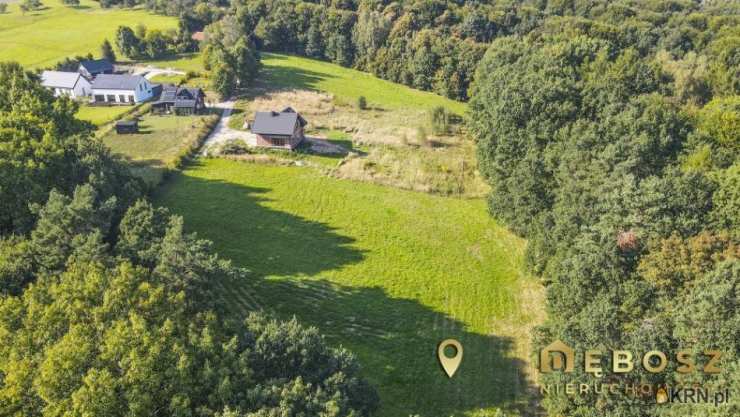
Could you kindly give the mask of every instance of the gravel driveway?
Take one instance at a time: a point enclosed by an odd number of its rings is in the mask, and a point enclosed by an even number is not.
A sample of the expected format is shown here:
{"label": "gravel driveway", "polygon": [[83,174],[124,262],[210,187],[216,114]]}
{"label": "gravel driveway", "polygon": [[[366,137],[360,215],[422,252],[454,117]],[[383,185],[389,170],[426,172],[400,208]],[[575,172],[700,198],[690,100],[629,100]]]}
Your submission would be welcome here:
{"label": "gravel driveway", "polygon": [[234,100],[228,100],[215,105],[215,107],[223,109],[223,114],[217,125],[209,137],[205,141],[200,154],[205,156],[209,155],[209,150],[214,147],[233,139],[240,139],[244,141],[249,145],[254,146],[256,143],[256,138],[254,134],[247,132],[233,129],[228,126],[231,118],[234,105]]}

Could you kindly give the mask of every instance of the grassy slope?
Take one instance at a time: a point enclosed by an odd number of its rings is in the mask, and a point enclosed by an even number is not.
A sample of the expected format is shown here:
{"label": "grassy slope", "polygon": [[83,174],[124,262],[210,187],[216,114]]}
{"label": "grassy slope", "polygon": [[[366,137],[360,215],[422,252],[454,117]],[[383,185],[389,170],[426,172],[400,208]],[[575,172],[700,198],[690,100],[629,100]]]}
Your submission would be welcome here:
{"label": "grassy slope", "polygon": [[268,53],[263,53],[262,60],[264,66],[261,78],[265,84],[272,86],[313,89],[331,93],[352,105],[359,96],[365,96],[370,106],[380,105],[384,108],[390,109],[415,108],[427,109],[437,106],[443,106],[456,113],[463,114],[466,108],[465,104],[444,98],[435,94],[421,91],[380,79],[367,73],[343,67],[330,63],[296,56]]}
{"label": "grassy slope", "polygon": [[[481,415],[496,408],[512,409],[525,400],[526,385],[521,377],[521,350],[513,345],[528,336],[512,333],[531,324],[536,307],[522,304],[521,292],[532,282],[521,274],[523,243],[488,217],[483,200],[452,199],[325,177],[310,168],[268,166],[221,160],[207,160],[177,176],[160,191],[157,201],[184,216],[188,228],[215,242],[217,252],[254,272],[250,282],[218,284],[229,307],[239,314],[260,306],[285,318],[295,315],[303,322],[319,327],[334,343],[344,345],[359,355],[367,375],[380,390],[382,405],[381,416],[399,416],[417,413],[424,416]],[[465,356],[457,375],[452,380],[443,374],[436,360],[436,344],[449,336],[462,341]]]}
{"label": "grassy slope", "polygon": [[142,10],[118,9],[102,10],[97,2],[86,0],[81,0],[79,7],[64,7],[60,0],[44,0],[47,9],[24,14],[20,12],[18,4],[10,4],[8,13],[0,15],[0,61],[17,61],[30,68],[50,66],[66,57],[88,53],[99,54],[100,45],[105,38],[113,41],[115,32],[120,25],[134,26],[140,23],[148,27],[161,29],[176,28],[176,19],[168,17],[151,14]]}

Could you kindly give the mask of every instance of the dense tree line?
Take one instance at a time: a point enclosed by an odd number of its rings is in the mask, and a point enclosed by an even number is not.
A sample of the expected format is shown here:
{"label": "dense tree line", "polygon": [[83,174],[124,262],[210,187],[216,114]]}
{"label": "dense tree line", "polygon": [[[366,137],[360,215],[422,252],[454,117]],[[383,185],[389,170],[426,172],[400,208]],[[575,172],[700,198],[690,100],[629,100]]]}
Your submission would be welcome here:
{"label": "dense tree line", "polygon": [[[480,168],[493,188],[488,204],[492,214],[529,239],[527,257],[531,269],[544,277],[547,290],[548,321],[535,332],[536,350],[559,338],[577,349],[577,366],[574,374],[543,373],[540,383],[600,383],[689,385],[696,383],[719,390],[740,388],[740,226],[740,91],[737,87],[740,52],[740,8],[730,2],[716,2],[714,8],[686,2],[618,2],[607,4],[576,2],[548,2],[549,12],[561,15],[526,35],[495,39],[477,69],[468,127],[477,139]],[[549,394],[543,400],[549,414],[574,416],[737,415],[739,399],[726,406],[672,404],[655,406],[655,396],[612,395],[608,391],[583,395]],[[603,356],[604,377],[583,372],[583,352],[588,349],[629,349],[638,357],[653,349],[673,355],[682,348],[694,351],[699,369],[708,361],[700,352],[714,348],[723,352],[720,374],[679,373],[674,359],[663,373],[649,373],[638,363],[630,374],[613,374],[610,353]]]}
{"label": "dense tree line", "polygon": [[223,417],[295,415],[368,416],[378,405],[377,393],[359,376],[359,363],[349,351],[329,347],[315,328],[305,328],[295,321],[279,322],[256,312],[242,319],[225,313],[212,290],[218,280],[246,280],[252,277],[216,256],[210,243],[185,232],[182,219],[145,201],[142,184],[90,134],[90,126],[75,119],[76,104],[67,98],[55,98],[39,84],[38,77],[15,64],[0,65],[0,416],[188,416]]}
{"label": "dense tree line", "polygon": [[191,33],[183,30],[172,30],[164,31],[156,29],[148,30],[144,25],[139,25],[133,29],[127,26],[121,26],[117,29],[116,36],[116,44],[120,52],[125,56],[132,59],[158,59],[172,54],[192,51],[196,47],[196,43],[191,38]]}

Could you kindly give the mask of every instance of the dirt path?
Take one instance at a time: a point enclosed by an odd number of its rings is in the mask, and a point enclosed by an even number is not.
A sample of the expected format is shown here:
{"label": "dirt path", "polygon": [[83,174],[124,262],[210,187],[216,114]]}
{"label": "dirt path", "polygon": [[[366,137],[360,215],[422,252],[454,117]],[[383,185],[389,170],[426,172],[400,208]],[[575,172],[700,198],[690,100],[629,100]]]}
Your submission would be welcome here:
{"label": "dirt path", "polygon": [[168,68],[166,69],[159,68],[148,66],[150,67],[135,67],[133,73],[136,75],[143,75],[145,78],[150,79],[160,75],[185,75],[185,72]]}

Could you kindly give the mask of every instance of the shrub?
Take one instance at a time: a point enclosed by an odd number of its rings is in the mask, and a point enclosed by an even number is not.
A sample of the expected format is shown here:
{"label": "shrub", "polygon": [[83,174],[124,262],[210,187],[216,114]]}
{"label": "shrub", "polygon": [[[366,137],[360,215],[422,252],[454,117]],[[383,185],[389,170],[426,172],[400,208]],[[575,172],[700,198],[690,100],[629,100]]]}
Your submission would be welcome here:
{"label": "shrub", "polygon": [[444,135],[449,133],[450,129],[450,115],[444,107],[440,106],[436,106],[431,110],[430,115],[430,123],[432,127],[432,130],[435,135]]}
{"label": "shrub", "polygon": [[367,101],[365,97],[363,96],[359,96],[356,103],[357,107],[361,110],[363,110],[367,109]]}
{"label": "shrub", "polygon": [[6,3],[0,3],[0,14],[2,14],[6,13],[8,7]]}
{"label": "shrub", "polygon": [[241,155],[245,154],[250,153],[250,149],[248,145],[242,140],[238,139],[232,139],[222,144],[219,153],[225,155]]}
{"label": "shrub", "polygon": [[207,138],[216,126],[220,118],[219,116],[214,114],[202,120],[196,128],[191,131],[191,135],[187,140],[187,145],[175,158],[168,168],[173,169],[181,169],[195,156],[200,149]]}

